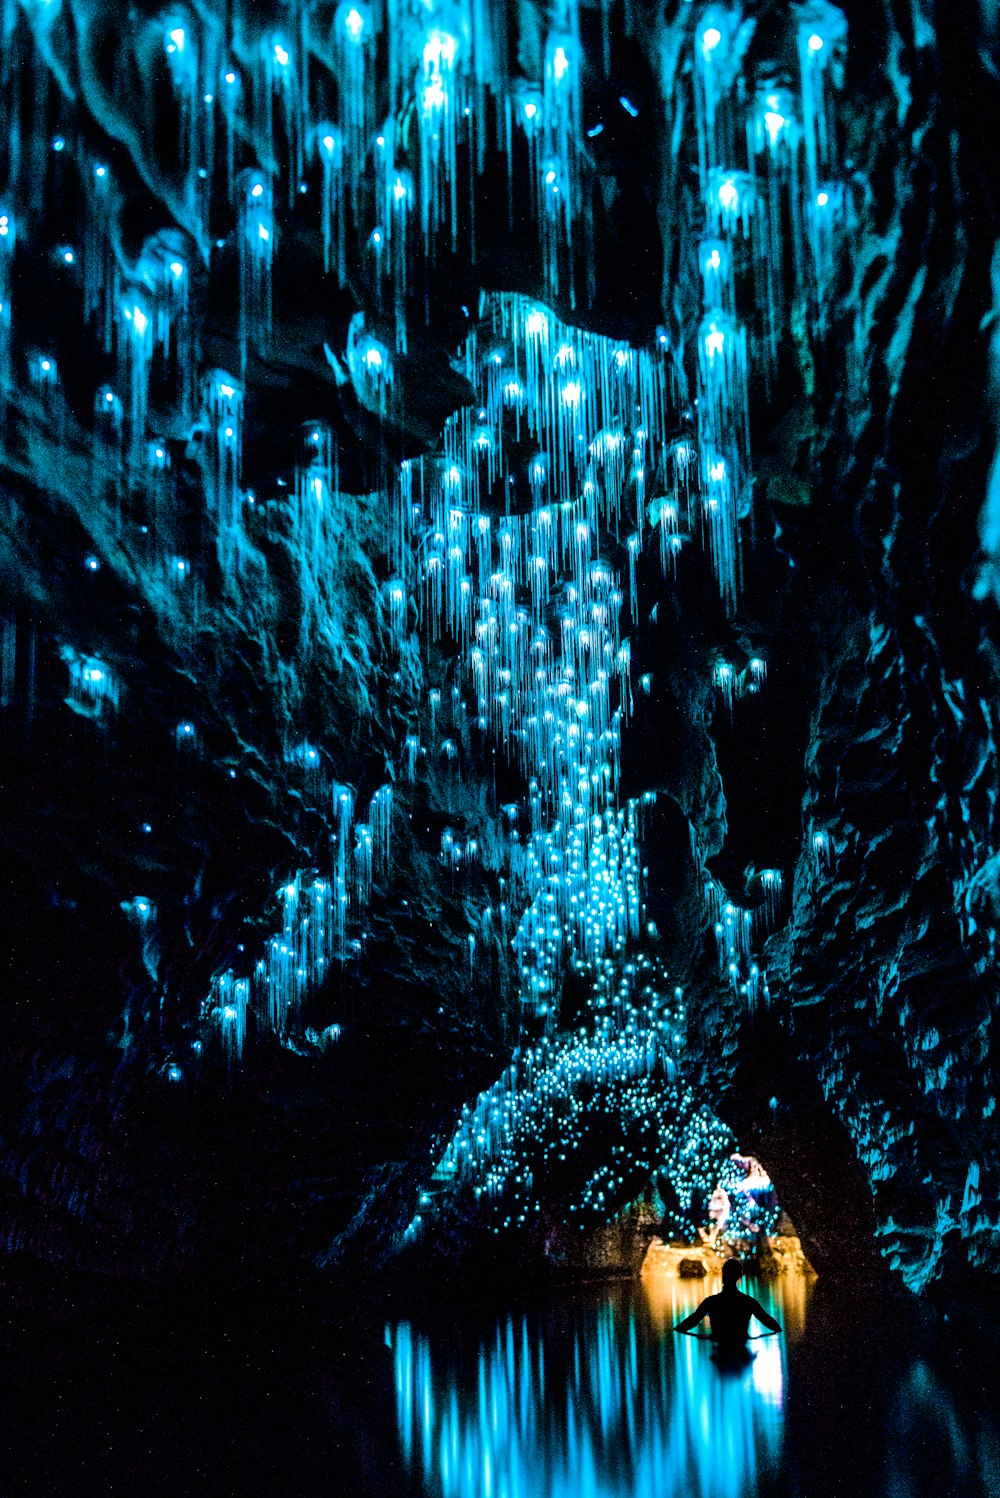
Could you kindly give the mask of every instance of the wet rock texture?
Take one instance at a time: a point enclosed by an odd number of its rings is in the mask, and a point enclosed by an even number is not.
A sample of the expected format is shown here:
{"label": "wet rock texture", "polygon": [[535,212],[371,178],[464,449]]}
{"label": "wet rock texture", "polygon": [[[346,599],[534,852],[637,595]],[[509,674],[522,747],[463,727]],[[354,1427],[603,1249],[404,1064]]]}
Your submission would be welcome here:
{"label": "wet rock texture", "polygon": [[[16,261],[18,349],[59,348],[64,393],[54,402],[16,374],[5,406],[0,497],[4,646],[2,729],[3,1044],[0,1048],[0,1245],[63,1266],[154,1278],[208,1265],[270,1271],[369,1266],[387,1261],[460,1107],[499,1073],[517,1043],[520,1009],[509,931],[497,924],[470,962],[466,935],[504,902],[506,857],[494,830],[498,805],[525,791],[486,736],[470,734],[460,764],[423,764],[417,785],[402,776],[406,734],[433,684],[450,691],[449,647],[399,640],[384,615],[388,541],[375,489],[401,456],[427,448],[468,391],[448,363],[485,285],[542,293],[537,266],[493,205],[477,223],[477,254],[444,255],[415,300],[430,310],[408,358],[400,428],[381,426],[337,376],[354,311],[378,315],[372,280],[324,276],[320,245],[295,227],[276,273],[274,352],[247,361],[246,460],[264,494],[237,576],[205,536],[199,432],[166,409],[156,414],[189,498],[154,555],[134,514],[123,529],[110,524],[121,477],[88,416],[95,387],[113,374],[70,284],[54,281],[42,261],[85,210],[74,178],[46,153],[53,130],[115,163],[124,190],[115,230],[123,258],[156,227],[197,237],[144,89],[125,87],[112,37],[131,37],[136,17],[72,3],[46,55],[32,5],[11,22],[10,76],[40,50],[45,87],[7,111],[6,180],[33,184],[40,248]],[[822,361],[805,360],[790,328],[774,383],[752,390],[755,533],[739,615],[728,621],[697,545],[686,549],[676,585],[644,556],[633,673],[654,672],[623,749],[626,790],[659,792],[644,852],[659,952],[689,996],[687,1059],[704,1095],[771,1172],[812,1263],[821,1272],[877,1256],[920,1291],[946,1271],[995,1270],[1000,1259],[996,1137],[998,560],[994,242],[1000,196],[988,121],[996,117],[1000,52],[990,6],[886,3],[845,6],[852,41],[842,110],[854,221]],[[671,83],[687,13],[613,15],[612,94],[641,106],[593,145],[599,180],[593,305],[576,317],[641,342],[666,315],[673,337],[691,320],[691,145]],[[310,1025],[294,1046],[261,1036],[235,1069],[201,1039],[201,1006],[219,969],[250,972],[276,922],[274,891],[290,871],[328,861],[335,828],[332,786],[350,784],[361,802],[395,779],[394,845],[348,959],[311,1000]],[[754,1011],[719,978],[703,891],[709,872],[739,901],[760,866],[785,870],[786,903],[765,955],[771,1003]],[[304,568],[288,498],[299,424],[316,416],[337,432],[345,492],[335,567],[318,580]],[[205,368],[236,362],[234,269],[197,273]],[[84,641],[122,683],[117,712],[73,711],[62,648]],[[726,713],[711,683],[714,661],[767,658],[766,690]],[[446,826],[480,841],[478,872],[457,882],[439,853]],[[759,38],[781,35],[782,6],[759,4]],[[518,7],[522,49],[540,22],[531,5]],[[178,557],[197,564],[186,585],[168,571]],[[137,918],[137,898],[155,906],[155,925]],[[316,746],[315,772],[294,751]]]}

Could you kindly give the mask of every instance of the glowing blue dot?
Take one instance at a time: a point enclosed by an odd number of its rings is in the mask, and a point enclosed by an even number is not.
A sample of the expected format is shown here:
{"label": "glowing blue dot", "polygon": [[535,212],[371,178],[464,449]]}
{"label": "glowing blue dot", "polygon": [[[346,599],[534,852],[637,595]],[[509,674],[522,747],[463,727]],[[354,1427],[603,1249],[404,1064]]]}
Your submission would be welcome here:
{"label": "glowing blue dot", "polygon": [[365,26],[365,20],[361,11],[355,6],[350,6],[342,17],[342,26],[349,40],[356,45],[361,42]]}
{"label": "glowing blue dot", "polygon": [[53,137],[52,146],[53,151],[58,152],[62,152],[65,148],[65,139],[61,136]]}

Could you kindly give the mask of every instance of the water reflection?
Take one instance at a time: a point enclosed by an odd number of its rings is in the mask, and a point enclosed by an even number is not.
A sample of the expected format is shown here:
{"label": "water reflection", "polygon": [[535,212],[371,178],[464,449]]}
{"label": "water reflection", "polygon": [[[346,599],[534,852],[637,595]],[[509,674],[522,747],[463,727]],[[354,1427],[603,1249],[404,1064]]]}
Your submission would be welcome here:
{"label": "water reflection", "polygon": [[747,1364],[725,1370],[713,1363],[711,1344],[671,1334],[669,1327],[719,1284],[654,1278],[639,1295],[630,1287],[608,1290],[591,1298],[508,1315],[472,1346],[430,1336],[405,1321],[386,1331],[393,1356],[399,1430],[405,1462],[430,1492],[449,1498],[597,1498],[648,1492],[694,1498],[736,1498],[772,1487],[782,1475],[788,1341],[794,1343],[802,1329],[811,1280],[798,1276],[754,1291],[787,1328],[787,1336],[752,1341]]}

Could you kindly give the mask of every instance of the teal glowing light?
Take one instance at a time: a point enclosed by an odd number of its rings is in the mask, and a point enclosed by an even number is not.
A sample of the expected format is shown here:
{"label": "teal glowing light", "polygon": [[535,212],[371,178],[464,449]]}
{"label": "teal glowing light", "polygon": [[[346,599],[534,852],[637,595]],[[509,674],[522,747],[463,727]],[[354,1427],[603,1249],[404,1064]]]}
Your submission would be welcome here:
{"label": "teal glowing light", "polygon": [[770,146],[774,148],[777,144],[788,123],[785,117],[776,110],[767,110],[764,116],[764,122]]}
{"label": "teal glowing light", "polygon": [[73,711],[81,716],[97,720],[103,718],[118,707],[119,689],[117,678],[103,661],[91,656],[81,654],[68,645],[64,645],[59,654],[69,669],[69,689],[65,702]]}
{"label": "teal glowing light", "polygon": [[363,42],[368,25],[365,8],[346,0],[337,10],[334,23],[336,29],[354,46],[359,46]]}
{"label": "teal glowing light", "polygon": [[720,207],[732,213],[737,209],[739,201],[739,191],[734,179],[728,178],[722,181],[718,189],[718,199]]}
{"label": "teal glowing light", "polygon": [[725,329],[712,322],[709,326],[704,339],[706,353],[710,361],[723,353],[726,345],[726,334]]}
{"label": "teal glowing light", "polygon": [[568,73],[570,66],[569,52],[566,44],[561,42],[555,45],[552,52],[552,73],[556,83],[561,83]]}
{"label": "teal glowing light", "polygon": [[[442,1498],[485,1498],[486,1494],[525,1498],[620,1498],[626,1494],[684,1495],[688,1498],[736,1498],[780,1488],[784,1438],[784,1406],[788,1375],[784,1336],[755,1341],[753,1360],[730,1375],[714,1365],[708,1345],[671,1334],[669,1328],[720,1282],[644,1279],[642,1288],[610,1290],[538,1310],[518,1310],[485,1323],[476,1338],[454,1339],[403,1321],[386,1329],[392,1357],[398,1428],[404,1465],[413,1476]],[[754,1291],[785,1325],[796,1326],[809,1291],[779,1284],[775,1291],[756,1285]]]}

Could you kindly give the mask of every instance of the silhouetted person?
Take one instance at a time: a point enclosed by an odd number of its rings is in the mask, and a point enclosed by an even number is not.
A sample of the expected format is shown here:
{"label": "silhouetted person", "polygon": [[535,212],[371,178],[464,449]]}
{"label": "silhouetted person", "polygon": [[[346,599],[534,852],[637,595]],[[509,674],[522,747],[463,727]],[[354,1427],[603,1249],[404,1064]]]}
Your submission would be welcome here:
{"label": "silhouetted person", "polygon": [[733,1350],[745,1346],[750,1320],[755,1316],[771,1333],[781,1332],[780,1324],[752,1297],[737,1289],[737,1283],[743,1272],[739,1259],[729,1259],[723,1265],[722,1272],[723,1286],[722,1291],[703,1300],[696,1310],[675,1325],[675,1332],[690,1333],[707,1315],[711,1328],[711,1339],[718,1344],[720,1349]]}

